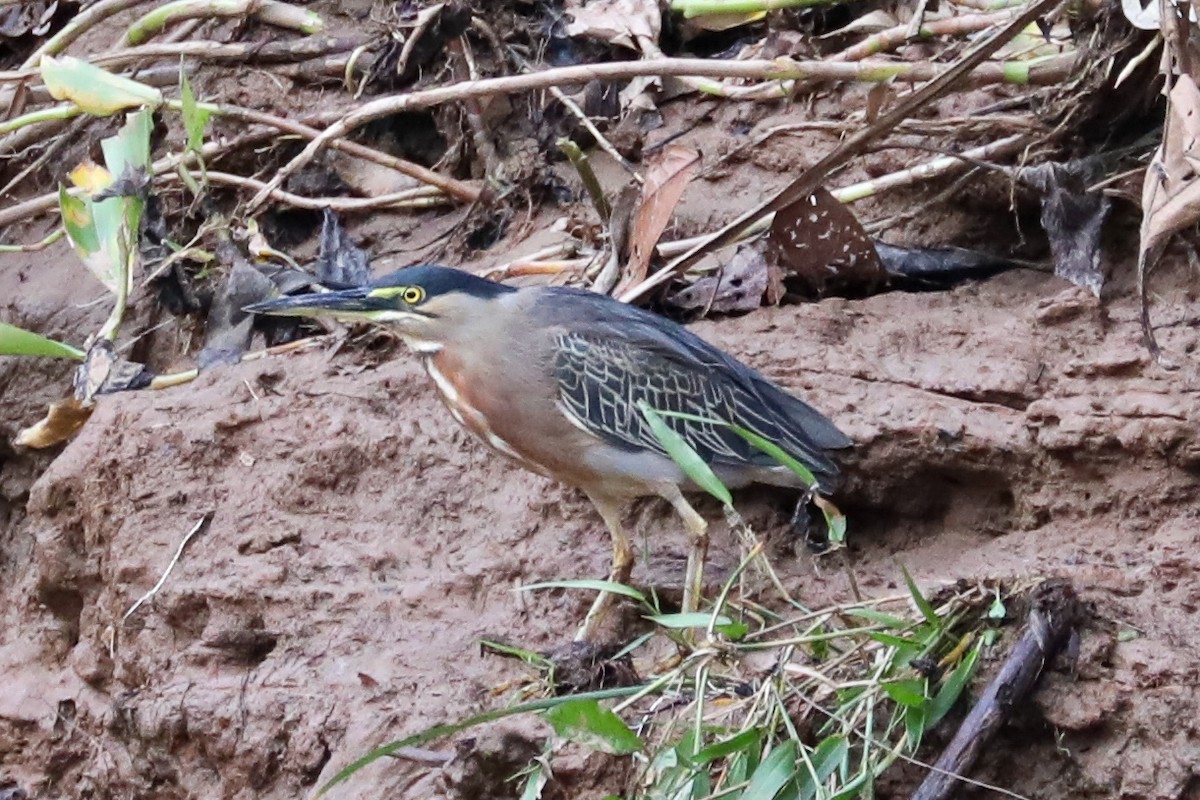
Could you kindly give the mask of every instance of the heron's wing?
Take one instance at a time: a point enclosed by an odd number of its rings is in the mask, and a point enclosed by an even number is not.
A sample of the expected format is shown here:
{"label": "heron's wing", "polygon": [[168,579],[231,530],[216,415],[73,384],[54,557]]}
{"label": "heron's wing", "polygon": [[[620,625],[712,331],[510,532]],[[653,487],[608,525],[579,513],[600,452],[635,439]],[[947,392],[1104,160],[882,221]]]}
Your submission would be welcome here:
{"label": "heron's wing", "polygon": [[[686,440],[706,462],[716,465],[773,467],[777,463],[721,422],[736,424],[768,439],[824,477],[832,478],[838,471],[824,451],[850,445],[849,440],[818,412],[782,390],[760,375],[672,322],[602,297],[559,290],[552,296],[557,305],[553,371],[558,381],[561,406],[578,424],[615,445],[666,453],[638,409],[638,400],[663,413],[663,420]],[[672,416],[672,412],[693,415],[714,422],[699,422]]]}

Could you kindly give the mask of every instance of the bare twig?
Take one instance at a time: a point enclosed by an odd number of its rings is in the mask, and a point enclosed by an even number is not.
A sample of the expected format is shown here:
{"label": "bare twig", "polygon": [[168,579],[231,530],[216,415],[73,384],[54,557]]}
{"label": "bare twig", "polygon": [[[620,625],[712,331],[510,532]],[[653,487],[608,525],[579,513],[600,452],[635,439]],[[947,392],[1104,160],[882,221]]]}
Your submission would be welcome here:
{"label": "bare twig", "polygon": [[916,37],[910,35],[908,24],[898,26],[873,34],[862,41],[838,53],[831,55],[828,60],[835,61],[858,61],[883,52],[888,52],[914,38],[926,39],[941,36],[961,36],[986,30],[1007,21],[1012,15],[1012,11],[1002,11],[988,14],[967,14],[926,22],[922,24]]}

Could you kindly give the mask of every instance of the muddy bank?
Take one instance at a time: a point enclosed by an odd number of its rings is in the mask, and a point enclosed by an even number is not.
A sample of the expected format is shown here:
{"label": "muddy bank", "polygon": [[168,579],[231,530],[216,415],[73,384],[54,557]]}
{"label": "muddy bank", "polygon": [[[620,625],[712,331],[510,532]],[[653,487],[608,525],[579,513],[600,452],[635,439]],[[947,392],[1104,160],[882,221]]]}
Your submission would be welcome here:
{"label": "muddy bank", "polygon": [[[492,634],[547,648],[568,639],[590,599],[579,593],[516,594],[520,582],[603,575],[610,550],[605,530],[583,497],[497,460],[452,423],[416,365],[404,353],[317,350],[211,373],[187,388],[105,397],[97,414],[30,489],[27,514],[6,531],[0,749],[4,774],[38,796],[287,797],[302,795],[373,745],[507,700],[499,689],[527,674],[511,662],[481,655],[476,641]],[[695,325],[697,331],[808,398],[860,443],[840,500],[851,517],[850,556],[859,586],[870,595],[895,591],[900,559],[927,586],[959,579],[1061,575],[1075,579],[1093,612],[1073,674],[1057,671],[976,776],[1029,796],[1178,798],[1195,789],[1196,653],[1197,488],[1199,395],[1194,372],[1165,372],[1143,355],[1132,300],[1119,298],[1101,310],[1093,299],[1043,275],[1023,271],[941,295],[887,295],[864,301],[832,300]],[[519,764],[545,732],[535,720],[516,720],[485,734],[446,768],[411,760],[387,761],[360,773],[340,795],[461,796],[469,775]],[[739,504],[772,543],[778,568],[797,595],[814,605],[850,596],[844,570],[786,542],[787,496],[760,489],[743,492]],[[633,582],[670,588],[681,580],[685,538],[667,509],[648,503],[631,520],[649,535]],[[598,797],[619,790],[623,774],[609,758],[580,758],[556,775],[569,796]],[[158,595],[122,623],[127,608],[157,581],[186,533],[207,513],[212,521],[190,544]],[[736,548],[717,530],[710,560],[713,581],[736,562]],[[1164,344],[1182,353],[1195,344],[1194,326],[1164,329]],[[2,373],[13,387],[37,374],[7,363]]]}

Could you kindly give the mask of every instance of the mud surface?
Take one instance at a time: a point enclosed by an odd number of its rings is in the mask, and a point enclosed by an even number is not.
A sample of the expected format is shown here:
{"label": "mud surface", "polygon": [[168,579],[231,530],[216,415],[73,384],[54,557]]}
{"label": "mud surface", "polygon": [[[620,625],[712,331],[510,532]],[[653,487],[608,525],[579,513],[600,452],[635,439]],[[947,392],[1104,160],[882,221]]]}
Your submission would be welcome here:
{"label": "mud surface", "polygon": [[[494,635],[547,650],[569,639],[591,599],[585,593],[512,591],[524,582],[605,575],[611,548],[603,525],[583,496],[498,460],[453,423],[417,365],[397,345],[374,338],[210,372],[184,388],[108,396],[79,436],[58,453],[17,452],[7,443],[67,389],[67,367],[0,358],[0,777],[36,797],[289,798],[302,797],[377,744],[508,701],[505,690],[530,674],[515,662],[481,654],[479,638]],[[1200,339],[1182,266],[1160,275],[1160,341],[1185,366],[1170,372],[1149,359],[1141,343],[1129,260],[1121,257],[1102,302],[1048,275],[1023,270],[941,294],[899,294],[761,310],[745,317],[696,323],[695,330],[826,411],[858,444],[838,500],[850,518],[848,564],[864,594],[900,591],[900,561],[928,588],[964,579],[1064,577],[1074,581],[1090,611],[1075,658],[1054,666],[973,775],[1029,797],[1184,798],[1200,794],[1200,675],[1199,378],[1192,355]],[[782,138],[722,162],[736,130],[804,118],[804,110],[699,103],[670,108],[662,138],[693,125],[711,168],[685,196],[675,233],[707,231],[788,180],[792,164],[833,137]],[[537,753],[546,731],[523,717],[368,767],[332,797],[491,797],[512,791],[505,779]],[[65,247],[0,261],[0,318],[62,337],[96,329],[107,309],[85,305],[99,297]],[[793,593],[815,606],[852,596],[844,562],[810,555],[786,534],[791,496],[753,488],[737,498],[743,513],[772,544],[776,567]],[[1013,220],[995,203],[936,203],[889,231],[888,241],[1000,247],[1012,238]],[[436,236],[459,218],[448,215],[375,215],[354,220],[351,229],[388,268],[437,252]],[[686,537],[667,507],[647,502],[629,518],[645,536],[633,583],[673,592],[681,583]],[[569,751],[555,765],[555,791],[565,798],[600,798],[621,790],[626,774],[617,760]],[[557,210],[550,209],[496,246],[457,263],[478,269],[542,247]],[[866,219],[882,219],[928,202],[933,191],[915,189],[855,207]],[[157,358],[186,364],[195,333],[174,324],[154,333]],[[737,561],[737,548],[717,525],[707,575],[717,582]],[[869,157],[846,181],[899,168],[904,154],[888,150]],[[200,524],[156,596],[124,615],[160,579],[182,542]],[[250,75],[226,85],[225,92],[254,94],[270,84]],[[881,797],[911,789],[903,775]],[[30,240],[45,234],[33,228],[8,234]]]}

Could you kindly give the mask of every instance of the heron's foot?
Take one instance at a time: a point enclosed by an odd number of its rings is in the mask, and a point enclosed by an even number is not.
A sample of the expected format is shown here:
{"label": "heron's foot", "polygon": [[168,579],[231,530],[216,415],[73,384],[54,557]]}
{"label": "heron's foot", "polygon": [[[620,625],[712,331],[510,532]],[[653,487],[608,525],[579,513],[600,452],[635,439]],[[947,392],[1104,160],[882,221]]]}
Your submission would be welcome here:
{"label": "heron's foot", "polygon": [[811,493],[805,493],[798,499],[789,524],[789,528],[796,540],[803,542],[807,549],[811,552],[818,555],[829,550],[831,545],[830,534],[828,527],[820,510],[813,501]]}

